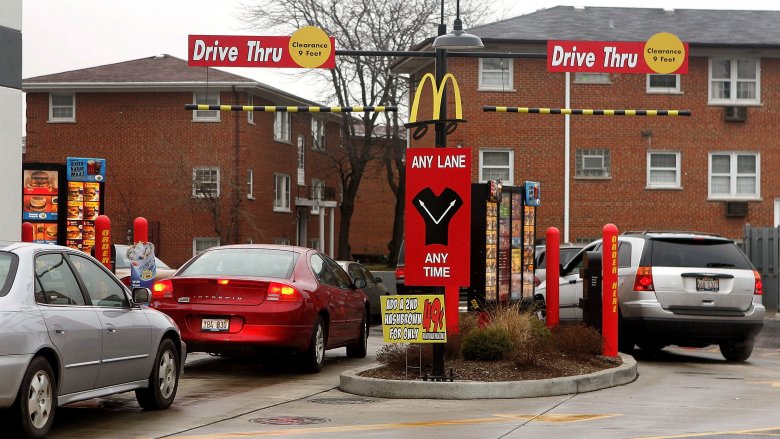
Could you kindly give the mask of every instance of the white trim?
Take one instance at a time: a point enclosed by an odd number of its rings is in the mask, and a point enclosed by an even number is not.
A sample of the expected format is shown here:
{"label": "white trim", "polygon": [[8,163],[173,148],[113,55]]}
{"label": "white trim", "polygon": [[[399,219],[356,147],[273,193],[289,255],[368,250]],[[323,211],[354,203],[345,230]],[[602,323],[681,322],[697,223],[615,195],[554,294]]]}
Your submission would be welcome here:
{"label": "white trim", "polygon": [[197,251],[197,246],[198,242],[210,242],[215,244],[211,245],[201,250],[201,252],[209,248],[213,247],[220,246],[220,238],[216,237],[195,237],[192,242],[193,256],[201,253]]}
{"label": "white trim", "polygon": [[247,183],[248,187],[247,198],[253,200],[255,199],[253,192],[254,177],[253,174],[253,168],[248,168],[247,171]]}
{"label": "white trim", "polygon": [[[660,74],[646,74],[646,94],[682,94],[681,89],[681,75],[677,74],[664,75]],[[675,76],[675,87],[651,87],[651,76]]]}
{"label": "white trim", "polygon": [[[747,151],[717,151],[708,153],[708,200],[761,200],[761,195],[760,181],[761,179],[761,168],[760,153]],[[727,155],[730,157],[729,166],[730,168],[728,173],[721,173],[714,176],[729,177],[729,194],[713,194],[712,189],[712,181],[713,177],[712,166],[712,158],[717,155]],[[738,156],[754,156],[756,169],[754,173],[747,173],[737,174]],[[755,194],[737,194],[737,181],[740,176],[745,177],[751,177],[755,178]]]}
{"label": "white trim", "polygon": [[208,195],[198,190],[200,183],[214,183],[214,181],[205,181],[198,178],[198,171],[215,171],[216,173],[215,179],[216,179],[216,194],[209,194],[212,197],[216,198],[220,197],[221,191],[220,180],[221,182],[221,175],[220,168],[218,167],[198,166],[200,167],[193,167],[192,174],[192,198],[206,198]]}
{"label": "white trim", "polygon": [[[647,150],[646,175],[646,189],[681,189],[681,154],[679,151],[659,150]],[[651,163],[651,155],[658,154],[675,155],[675,167],[660,167],[652,168]],[[651,170],[662,171],[675,171],[675,181],[670,183],[656,182],[651,181]]]}
{"label": "white trim", "polygon": [[[761,69],[760,58],[740,56],[730,57],[724,56],[722,57],[712,57],[708,58],[708,104],[713,105],[723,104],[728,105],[740,104],[745,105],[760,105],[761,89]],[[728,80],[730,89],[730,96],[726,99],[713,98],[713,89],[712,64],[714,60],[728,60],[730,63],[730,71]],[[741,80],[737,77],[738,65],[738,60],[751,60],[756,62],[756,76],[755,80]],[[755,97],[751,99],[739,99],[736,97],[737,91],[737,82],[751,82],[755,81]],[[719,80],[725,82],[725,78],[719,78]]]}
{"label": "white trim", "polygon": [[[60,93],[50,92],[49,95],[49,112],[48,123],[71,123],[76,122],[76,93]],[[69,106],[61,105],[57,105],[57,108],[70,108],[73,114],[69,117],[54,117],[54,108],[53,97],[54,95],[61,96],[71,96],[71,103]]]}
{"label": "white trim", "polygon": [[502,184],[510,186],[514,184],[514,150],[505,148],[481,148],[479,151],[479,181],[484,182],[488,181],[484,177],[484,172],[485,166],[483,165],[485,152],[493,152],[508,153],[508,162],[506,166],[499,166],[493,165],[487,166],[487,168],[494,169],[504,169],[508,168],[509,172],[509,181],[502,181]]}
{"label": "white trim", "polygon": [[284,143],[291,143],[291,116],[289,112],[275,112],[274,117],[274,126],[273,133],[274,141]]}
{"label": "white trim", "polygon": [[[501,69],[484,69],[483,63],[485,59],[483,58],[479,58],[478,67],[478,91],[493,91],[512,92],[517,91],[514,89],[513,66],[513,58],[504,58],[498,59],[504,62],[507,68]],[[487,85],[483,84],[483,73],[502,73],[502,85]],[[490,58],[491,61],[497,58]]]}
{"label": "white trim", "polygon": [[[289,174],[275,173],[274,176],[274,188],[273,211],[276,212],[291,212],[290,200],[291,196],[291,179]],[[286,179],[286,187],[282,188],[286,193],[286,197],[283,197],[281,205],[278,205],[279,198],[278,191],[280,190],[279,185],[280,182],[284,182]]]}
{"label": "white trim", "polygon": [[777,227],[780,226],[780,198],[775,198],[774,203],[774,218],[773,227]]}
{"label": "white trim", "polygon": [[611,79],[610,73],[588,72],[575,72],[574,81],[572,81],[576,84],[589,84],[604,85],[608,85],[612,84]]}
{"label": "white trim", "polygon": [[[247,122],[252,125],[255,125],[254,116],[254,111],[247,111]],[[253,94],[248,96],[247,105],[250,106],[254,106],[254,98]]]}
{"label": "white trim", "polygon": [[[193,104],[220,105],[220,91],[212,91],[207,92],[205,91],[193,91]],[[219,122],[221,118],[219,110],[192,110],[192,122]],[[216,97],[216,102],[212,102],[215,95]]]}
{"label": "white trim", "polygon": [[312,145],[312,149],[315,150],[323,151],[327,148],[326,133],[326,121],[320,118],[312,117],[311,122]]}

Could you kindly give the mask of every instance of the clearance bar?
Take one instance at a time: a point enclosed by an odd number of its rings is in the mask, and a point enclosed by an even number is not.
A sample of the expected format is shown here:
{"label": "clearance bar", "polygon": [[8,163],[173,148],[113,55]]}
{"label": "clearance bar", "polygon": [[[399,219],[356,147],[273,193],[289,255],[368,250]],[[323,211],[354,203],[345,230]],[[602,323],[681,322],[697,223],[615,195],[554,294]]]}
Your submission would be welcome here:
{"label": "clearance bar", "polygon": [[563,108],[559,109],[551,108],[506,107],[488,106],[483,106],[483,112],[502,112],[517,113],[540,114],[584,115],[624,116],[691,116],[691,110],[624,110],[602,109],[571,109]]}
{"label": "clearance bar", "polygon": [[211,105],[185,104],[185,110],[197,110],[204,111],[208,110],[227,111],[247,111],[270,112],[306,112],[313,113],[326,112],[337,113],[360,112],[393,112],[397,111],[397,106],[364,106],[342,107],[328,107],[286,106],[253,106],[231,105]]}

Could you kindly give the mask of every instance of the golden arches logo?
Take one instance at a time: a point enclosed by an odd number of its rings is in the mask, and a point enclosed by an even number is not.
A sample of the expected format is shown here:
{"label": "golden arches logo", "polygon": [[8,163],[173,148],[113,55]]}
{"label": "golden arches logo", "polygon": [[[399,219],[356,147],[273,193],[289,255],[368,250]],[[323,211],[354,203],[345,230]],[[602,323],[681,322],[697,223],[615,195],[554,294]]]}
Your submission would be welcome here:
{"label": "golden arches logo", "polygon": [[410,114],[409,124],[415,124],[417,121],[417,116],[419,105],[419,100],[427,81],[430,80],[432,92],[433,121],[439,121],[441,113],[441,106],[447,82],[451,80],[454,92],[455,100],[455,119],[462,122],[462,104],[457,81],[452,73],[447,73],[439,84],[437,84],[434,75],[430,73],[426,73],[422,78],[416,91]]}

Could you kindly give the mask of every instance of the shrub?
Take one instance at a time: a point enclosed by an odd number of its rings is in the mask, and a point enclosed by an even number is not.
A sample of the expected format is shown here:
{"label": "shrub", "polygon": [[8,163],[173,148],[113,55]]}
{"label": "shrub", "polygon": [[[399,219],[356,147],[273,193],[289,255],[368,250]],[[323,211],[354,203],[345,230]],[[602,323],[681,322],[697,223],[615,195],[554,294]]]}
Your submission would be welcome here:
{"label": "shrub", "polygon": [[465,360],[474,360],[493,361],[503,359],[511,351],[512,343],[510,336],[504,329],[492,327],[471,330],[463,339],[462,344],[462,355]]}
{"label": "shrub", "polygon": [[602,335],[595,329],[582,324],[562,324],[552,332],[552,344],[562,353],[574,359],[581,360],[586,360],[591,358],[600,354],[602,350]]}
{"label": "shrub", "polygon": [[555,349],[551,342],[551,333],[542,321],[530,314],[527,331],[523,340],[518,344],[514,346],[512,353],[512,359],[518,366],[537,365],[543,364],[545,358]]}

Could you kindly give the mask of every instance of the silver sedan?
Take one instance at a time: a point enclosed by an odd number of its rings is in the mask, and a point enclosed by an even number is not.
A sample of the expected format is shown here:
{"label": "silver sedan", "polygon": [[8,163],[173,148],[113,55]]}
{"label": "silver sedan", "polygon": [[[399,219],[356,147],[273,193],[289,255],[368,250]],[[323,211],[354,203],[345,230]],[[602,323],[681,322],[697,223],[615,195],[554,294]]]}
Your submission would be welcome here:
{"label": "silver sedan", "polygon": [[168,408],[174,400],[186,355],[186,346],[181,340],[179,329],[170,317],[145,306],[150,294],[147,288],[135,288],[131,294],[115,276],[92,257],[79,251],[60,246],[41,244],[14,243],[0,246],[0,382],[0,415],[11,420],[8,424],[20,435],[30,437],[44,437],[51,427],[56,407],[73,402],[133,390],[141,407],[152,410]]}

